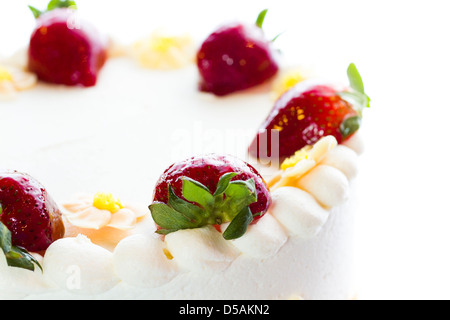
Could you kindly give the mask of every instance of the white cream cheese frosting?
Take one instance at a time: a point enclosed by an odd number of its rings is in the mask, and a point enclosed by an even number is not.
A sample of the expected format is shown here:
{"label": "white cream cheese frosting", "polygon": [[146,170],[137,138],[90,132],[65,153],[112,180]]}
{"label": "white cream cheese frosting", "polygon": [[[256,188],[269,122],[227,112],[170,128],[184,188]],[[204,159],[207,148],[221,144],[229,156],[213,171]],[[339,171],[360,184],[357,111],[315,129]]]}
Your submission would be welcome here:
{"label": "white cream cheese frosting", "polygon": [[275,190],[272,194],[273,203],[270,211],[274,216],[284,227],[291,234],[307,238],[311,238],[318,234],[327,220],[330,213],[322,207],[310,194],[296,187],[282,187]]}
{"label": "white cream cheese frosting", "polygon": [[[352,270],[352,240],[353,220],[355,212],[352,182],[338,167],[354,170],[356,165],[350,148],[342,145],[338,147],[350,149],[342,152],[332,152],[337,146],[327,138],[320,141],[312,155],[317,162],[309,171],[304,172],[294,186],[288,185],[275,188],[272,192],[273,202],[267,214],[258,222],[252,225],[244,236],[236,240],[227,242],[213,226],[178,231],[163,237],[157,236],[152,232],[141,232],[123,238],[112,251],[92,242],[83,234],[54,241],[41,259],[44,273],[38,269],[33,272],[8,268],[4,258],[0,257],[0,283],[6,287],[1,294],[28,299],[240,299],[288,299],[296,295],[306,299],[348,299],[353,295]],[[321,148],[321,143],[332,147]]]}
{"label": "white cream cheese frosting", "polygon": [[97,245],[93,245],[89,239],[83,235],[78,235],[77,237],[71,238],[63,238],[53,243],[47,250],[44,257],[43,262],[44,277],[51,283],[59,288],[64,288],[68,291],[78,294],[93,295],[107,291],[114,287],[119,281],[114,271],[113,257],[111,252]]}
{"label": "white cream cheese frosting", "polygon": [[158,238],[141,234],[128,237],[121,241],[115,249],[113,256],[115,272],[125,282],[132,286],[143,288],[155,288],[171,281],[179,272],[177,264],[165,254],[167,245]]}

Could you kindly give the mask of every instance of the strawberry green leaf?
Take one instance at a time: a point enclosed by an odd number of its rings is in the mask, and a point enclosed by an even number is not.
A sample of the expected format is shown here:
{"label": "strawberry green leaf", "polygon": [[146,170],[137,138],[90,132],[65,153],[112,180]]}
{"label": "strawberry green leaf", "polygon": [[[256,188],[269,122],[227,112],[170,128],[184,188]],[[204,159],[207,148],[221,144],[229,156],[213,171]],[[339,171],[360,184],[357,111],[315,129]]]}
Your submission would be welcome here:
{"label": "strawberry green leaf", "polygon": [[36,19],[40,17],[40,16],[43,12],[32,6],[28,6],[31,11],[33,15]]}
{"label": "strawberry green leaf", "polygon": [[361,117],[359,116],[353,116],[346,119],[341,123],[340,127],[340,131],[344,140],[353,134],[360,128],[361,122]]}
{"label": "strawberry green leaf", "polygon": [[364,89],[364,85],[361,76],[354,63],[351,63],[348,68],[347,70],[347,74],[350,84],[350,85],[354,90],[363,94],[365,93]]}
{"label": "strawberry green leaf", "polygon": [[231,240],[236,239],[244,235],[248,228],[248,227],[253,220],[253,216],[248,206],[240,211],[238,215],[233,219],[225,231],[224,230],[223,237],[227,240]]}
{"label": "strawberry green leaf", "polygon": [[76,10],[77,8],[75,1],[71,0],[51,0],[48,5],[46,10],[42,11],[32,6],[28,6],[31,11],[32,12],[34,17],[37,19],[44,13],[60,8],[70,8]]}
{"label": "strawberry green leaf", "polygon": [[236,215],[240,213],[243,208],[247,207],[251,204],[257,201],[257,199],[254,181],[252,178],[247,181],[243,181],[239,180],[231,182],[228,187],[225,191],[225,199],[223,205],[227,210],[226,219],[224,220],[232,220]]}
{"label": "strawberry green leaf", "polygon": [[[187,216],[163,203],[155,202],[149,206],[153,219],[157,225],[161,227],[164,230],[170,230],[174,231],[182,229],[195,228],[199,226],[198,222],[188,217]],[[158,231],[158,233],[165,232],[163,231]]]}
{"label": "strawberry green leaf", "polygon": [[284,34],[284,32],[281,32],[275,36],[271,41],[272,43],[276,41],[280,36]]}
{"label": "strawberry green leaf", "polygon": [[208,188],[202,184],[190,178],[186,177],[182,177],[183,184],[182,185],[182,193],[184,198],[189,201],[194,202],[200,205],[205,208],[209,206],[210,204],[214,202],[214,198]]}
{"label": "strawberry green leaf", "polygon": [[261,212],[253,214],[253,218],[260,217],[264,216],[263,215],[263,212]]}
{"label": "strawberry green leaf", "polygon": [[11,234],[10,232],[4,224],[0,222],[0,247],[4,253],[10,252],[12,247],[11,240]]}
{"label": "strawberry green leaf", "polygon": [[362,78],[359,72],[354,63],[351,63],[348,68],[347,71],[347,75],[350,83],[350,87],[356,92],[358,93],[365,98],[364,104],[361,106],[370,107],[370,98],[366,95]]}
{"label": "strawberry green leaf", "polygon": [[231,180],[233,178],[239,174],[235,172],[229,172],[231,173],[227,173],[220,177],[220,179],[218,183],[217,188],[214,194],[214,196],[216,196],[223,193],[228,187]]}
{"label": "strawberry green leaf", "polygon": [[264,9],[264,10],[260,12],[257,18],[256,22],[256,26],[260,28],[262,28],[263,23],[265,19],[266,15],[268,11],[268,9]]}
{"label": "strawberry green leaf", "polygon": [[338,93],[340,97],[350,103],[358,113],[361,118],[362,116],[362,109],[368,105],[368,98],[367,96],[355,91],[349,92],[351,91],[343,91]]}
{"label": "strawberry green leaf", "polygon": [[35,264],[43,271],[42,267],[36,259],[24,248],[17,246],[13,246],[10,252],[5,254],[7,261],[8,266],[26,269],[31,271],[35,271]]}
{"label": "strawberry green leaf", "polygon": [[[183,183],[182,188],[182,192],[183,198],[178,197],[170,185],[168,189],[168,199],[167,204],[160,202],[155,202],[149,206],[154,221],[159,227],[157,233],[165,235],[183,229],[189,229],[202,227],[208,225],[217,225],[231,221],[231,227],[224,237],[235,239],[243,234],[247,228],[250,219],[254,219],[248,208],[249,205],[257,201],[256,188],[254,179],[250,179],[246,181],[240,180],[232,181],[230,180],[240,174],[235,172],[231,172],[225,174],[220,177],[216,188],[216,192],[212,195],[207,187],[200,183],[188,177],[181,177]],[[242,212],[246,210],[250,212],[250,217],[249,219],[248,212]]]}
{"label": "strawberry green leaf", "polygon": [[68,8],[77,9],[77,5],[76,5],[75,1],[71,0],[51,0],[48,5],[47,7],[47,11],[50,11],[59,8]]}
{"label": "strawberry green leaf", "polygon": [[256,195],[256,184],[254,179],[253,178],[246,181],[245,182],[246,186],[248,187],[250,191]]}
{"label": "strawberry green leaf", "polygon": [[[7,227],[0,221],[0,248],[5,255],[8,266],[26,269],[31,271],[35,271],[35,264],[42,270],[42,268],[38,261],[25,249],[21,247],[12,245],[11,233]],[[2,209],[0,205],[0,215],[1,217]]]}
{"label": "strawberry green leaf", "polygon": [[174,192],[171,186],[169,184],[169,190],[168,205],[175,210],[179,212],[188,218],[195,220],[201,219],[205,214],[203,213],[203,209],[197,206],[178,197]]}
{"label": "strawberry green leaf", "polygon": [[246,181],[239,180],[231,182],[228,187],[225,191],[225,195],[228,197],[243,198],[249,194],[253,194],[256,199],[256,190],[255,183],[253,179],[250,179]]}

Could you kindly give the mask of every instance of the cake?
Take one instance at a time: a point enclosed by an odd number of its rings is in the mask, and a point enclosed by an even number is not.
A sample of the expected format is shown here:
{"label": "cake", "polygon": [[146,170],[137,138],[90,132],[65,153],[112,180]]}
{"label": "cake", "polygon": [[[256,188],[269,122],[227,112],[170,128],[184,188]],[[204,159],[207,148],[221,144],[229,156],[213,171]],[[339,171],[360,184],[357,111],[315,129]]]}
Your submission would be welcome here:
{"label": "cake", "polygon": [[[254,29],[238,24],[218,28],[200,47],[186,35],[170,36],[157,32],[130,47],[122,47],[90,31],[82,37],[96,37],[82,42],[88,48],[95,47],[90,65],[71,63],[78,71],[76,78],[58,68],[42,76],[47,61],[39,61],[41,44],[48,49],[42,25],[49,34],[53,25],[70,20],[73,8],[66,8],[71,1],[59,1],[61,6],[44,12],[34,9],[38,22],[35,32],[45,40],[32,38],[24,55],[0,63],[0,91],[7,99],[0,107],[5,122],[1,126],[8,136],[0,141],[2,152],[0,183],[1,224],[0,277],[0,299],[215,299],[352,299],[356,294],[353,279],[353,222],[356,212],[355,184],[359,154],[364,150],[359,129],[361,111],[355,105],[368,103],[359,74],[352,63],[349,68],[350,85],[328,92],[336,85],[314,79],[303,79],[297,72],[288,76],[260,29],[267,10],[261,13]],[[320,127],[321,118],[306,124],[301,137],[290,142],[289,112],[303,125],[309,106],[322,94],[333,99],[322,103],[347,113],[327,128]],[[235,62],[234,56],[240,54],[238,44],[228,56],[218,56],[226,64],[214,71],[207,67],[216,65],[214,54],[225,47],[213,42],[221,38],[262,48],[257,56],[244,56]],[[236,62],[249,74],[226,73]],[[305,100],[302,111],[289,109],[291,101]],[[29,233],[46,223],[48,228],[32,238]],[[264,62],[264,72],[251,64],[259,59]],[[67,30],[77,32],[85,30],[83,21],[78,28]],[[277,147],[268,142],[279,140]]]}

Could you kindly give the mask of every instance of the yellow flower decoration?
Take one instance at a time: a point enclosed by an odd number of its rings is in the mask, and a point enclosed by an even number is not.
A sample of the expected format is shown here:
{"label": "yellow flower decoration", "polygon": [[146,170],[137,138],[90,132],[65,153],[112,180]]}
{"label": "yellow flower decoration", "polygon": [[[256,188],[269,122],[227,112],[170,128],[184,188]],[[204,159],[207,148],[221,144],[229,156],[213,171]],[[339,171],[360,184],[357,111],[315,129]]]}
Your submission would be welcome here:
{"label": "yellow flower decoration", "polygon": [[123,206],[120,201],[120,199],[118,199],[114,198],[112,194],[108,193],[99,192],[95,194],[93,202],[93,206],[101,210],[106,210],[112,213],[116,213],[118,211],[123,208]]}
{"label": "yellow flower decoration", "polygon": [[143,67],[153,69],[174,69],[181,68],[193,63],[195,55],[195,50],[192,38],[188,34],[178,35],[174,35],[162,32],[163,31],[155,31],[147,38],[138,41],[131,47],[131,54]]}
{"label": "yellow flower decoration", "polygon": [[296,186],[298,181],[302,177],[318,164],[330,150],[337,146],[337,141],[335,137],[330,135],[322,138],[312,146],[306,146],[297,152],[291,157],[286,159],[281,165],[281,169],[268,183],[268,185],[272,191],[277,188],[285,186]]}
{"label": "yellow flower decoration", "polygon": [[63,204],[64,214],[67,220],[74,226],[82,228],[99,230],[106,227],[109,227],[117,229],[126,230],[133,228],[136,224],[138,219],[147,214],[147,210],[142,210],[129,205],[124,204],[110,193],[98,192],[93,197],[88,195],[82,195],[72,201]]}
{"label": "yellow flower decoration", "polygon": [[301,70],[297,69],[293,69],[285,72],[280,75],[274,82],[272,89],[273,95],[276,100],[296,85],[302,81],[306,80],[306,78]]}
{"label": "yellow flower decoration", "polygon": [[2,66],[0,66],[0,82],[2,82],[6,81],[11,82],[13,81],[13,78],[11,72],[9,70]]}
{"label": "yellow flower decoration", "polygon": [[283,163],[281,164],[281,168],[282,170],[286,170],[287,168],[294,167],[299,161],[308,159],[309,152],[312,148],[312,146],[305,146],[305,147],[295,153],[292,157],[285,159]]}
{"label": "yellow flower decoration", "polygon": [[36,75],[25,71],[20,68],[8,65],[0,65],[0,99],[7,98],[12,98],[16,96],[17,92],[29,89],[35,86],[37,82],[37,78]]}

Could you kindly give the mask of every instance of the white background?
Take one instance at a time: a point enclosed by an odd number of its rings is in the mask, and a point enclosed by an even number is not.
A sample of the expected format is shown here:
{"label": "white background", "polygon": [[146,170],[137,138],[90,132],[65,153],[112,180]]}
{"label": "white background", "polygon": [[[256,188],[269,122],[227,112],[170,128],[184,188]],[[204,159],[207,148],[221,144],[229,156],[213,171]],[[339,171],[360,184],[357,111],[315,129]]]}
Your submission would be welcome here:
{"label": "white background", "polygon": [[[357,229],[357,251],[360,299],[448,299],[450,280],[450,211],[448,204],[450,197],[450,172],[448,163],[450,106],[448,94],[450,90],[450,56],[449,41],[450,21],[445,1],[382,0],[374,1],[301,1],[254,1],[244,0],[210,1],[77,0],[81,15],[92,21],[103,31],[123,42],[129,42],[149,34],[154,28],[163,27],[189,32],[200,40],[223,22],[229,20],[253,21],[261,9],[270,8],[263,28],[270,37],[284,31],[276,44],[291,61],[329,71],[330,74],[344,73],[348,63],[355,62],[363,76],[367,92],[372,99],[372,108],[365,110],[363,129],[367,149],[361,159],[360,206]],[[44,8],[48,1],[28,0],[0,0],[0,56],[12,54],[16,50],[25,46],[35,21],[25,5]]]}

